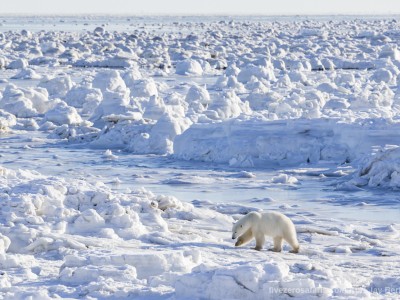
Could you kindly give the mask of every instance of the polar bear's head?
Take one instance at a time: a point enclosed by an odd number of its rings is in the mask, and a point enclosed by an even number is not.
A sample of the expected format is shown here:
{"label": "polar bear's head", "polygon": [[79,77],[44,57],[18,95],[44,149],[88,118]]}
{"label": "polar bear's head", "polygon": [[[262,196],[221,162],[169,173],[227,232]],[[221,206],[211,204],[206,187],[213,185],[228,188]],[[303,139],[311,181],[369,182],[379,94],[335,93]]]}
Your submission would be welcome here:
{"label": "polar bear's head", "polygon": [[232,232],[232,239],[235,239],[246,232],[251,226],[252,224],[250,218],[251,220],[251,218],[250,214],[247,214],[247,215],[243,217],[234,224],[233,223]]}
{"label": "polar bear's head", "polygon": [[232,239],[236,239],[239,236],[245,231],[241,230],[243,229],[243,225],[238,226],[238,222],[234,224],[232,230]]}
{"label": "polar bear's head", "polygon": [[233,223],[232,232],[232,238],[233,240],[245,233],[246,231],[250,229],[252,225],[260,219],[260,214],[254,211],[252,211],[247,214],[234,224]]}

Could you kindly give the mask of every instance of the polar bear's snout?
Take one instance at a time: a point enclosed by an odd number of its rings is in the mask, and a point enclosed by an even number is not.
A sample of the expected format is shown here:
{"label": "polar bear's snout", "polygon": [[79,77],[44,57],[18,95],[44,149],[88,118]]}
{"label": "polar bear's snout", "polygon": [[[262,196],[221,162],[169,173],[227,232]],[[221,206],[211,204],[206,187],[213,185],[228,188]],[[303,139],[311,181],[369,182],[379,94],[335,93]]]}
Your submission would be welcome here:
{"label": "polar bear's snout", "polygon": [[232,236],[232,239],[236,239],[235,232]]}

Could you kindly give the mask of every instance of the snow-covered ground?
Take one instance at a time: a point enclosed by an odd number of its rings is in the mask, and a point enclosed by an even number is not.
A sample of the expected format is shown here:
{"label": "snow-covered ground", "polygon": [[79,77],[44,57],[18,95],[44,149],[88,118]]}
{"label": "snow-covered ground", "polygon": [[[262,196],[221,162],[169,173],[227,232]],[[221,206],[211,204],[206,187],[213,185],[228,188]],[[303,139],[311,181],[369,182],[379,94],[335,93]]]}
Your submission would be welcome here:
{"label": "snow-covered ground", "polygon": [[[160,18],[94,17],[0,17],[0,299],[42,299],[65,298],[105,299],[253,299],[321,298],[348,299],[368,298],[397,299],[400,294],[399,250],[400,184],[400,75],[400,25],[396,18],[276,18],[166,17]],[[253,251],[254,243],[235,249],[231,233],[232,224],[246,213],[255,210],[281,211],[292,219],[298,232],[301,253],[291,254],[287,244],[281,254],[268,251],[273,241],[268,240],[263,251]]]}

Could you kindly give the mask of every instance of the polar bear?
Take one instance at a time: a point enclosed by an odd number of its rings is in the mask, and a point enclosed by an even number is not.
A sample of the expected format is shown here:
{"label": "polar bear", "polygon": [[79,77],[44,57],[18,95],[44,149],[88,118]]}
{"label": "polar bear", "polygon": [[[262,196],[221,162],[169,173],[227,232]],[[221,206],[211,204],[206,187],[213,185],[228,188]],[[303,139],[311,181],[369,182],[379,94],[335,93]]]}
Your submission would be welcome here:
{"label": "polar bear", "polygon": [[254,237],[256,240],[256,245],[255,250],[261,250],[265,241],[265,235],[273,237],[274,246],[271,250],[279,253],[282,249],[282,244],[283,240],[290,244],[292,248],[291,253],[298,253],[299,249],[299,245],[294,224],[288,217],[281,213],[277,212],[250,212],[234,224],[232,230],[232,239],[239,238],[234,246],[240,246],[249,242]]}

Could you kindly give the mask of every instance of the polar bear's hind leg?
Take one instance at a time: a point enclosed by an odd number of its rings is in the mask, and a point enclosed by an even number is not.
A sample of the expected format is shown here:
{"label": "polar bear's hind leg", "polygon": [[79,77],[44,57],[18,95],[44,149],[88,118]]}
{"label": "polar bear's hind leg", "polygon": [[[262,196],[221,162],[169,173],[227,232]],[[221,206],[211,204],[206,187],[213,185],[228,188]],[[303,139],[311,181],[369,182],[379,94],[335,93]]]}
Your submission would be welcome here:
{"label": "polar bear's hind leg", "polygon": [[290,253],[298,253],[300,247],[296,237],[294,236],[290,236],[286,238],[285,237],[286,242],[292,247],[292,251],[291,249]]}
{"label": "polar bear's hind leg", "polygon": [[300,247],[298,244],[295,248],[294,246],[293,249],[288,252],[292,253],[298,253],[300,248]]}

